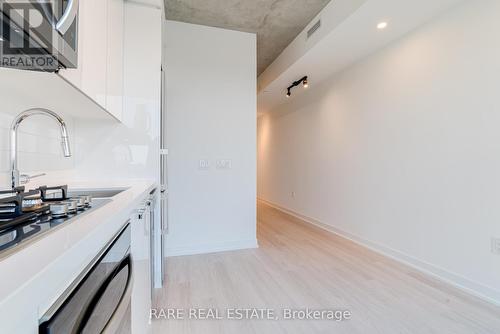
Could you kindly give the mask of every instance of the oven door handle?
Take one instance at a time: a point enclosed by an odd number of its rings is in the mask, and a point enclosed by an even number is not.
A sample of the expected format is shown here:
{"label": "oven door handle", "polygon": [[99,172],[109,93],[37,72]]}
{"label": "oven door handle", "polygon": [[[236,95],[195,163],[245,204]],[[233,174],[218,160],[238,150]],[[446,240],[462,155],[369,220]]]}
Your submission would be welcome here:
{"label": "oven door handle", "polygon": [[128,266],[129,267],[126,288],[121,298],[117,307],[108,321],[105,327],[106,329],[109,324],[122,304],[126,299],[126,295],[131,293],[132,279],[132,266],[131,255],[129,254],[124,258],[123,258],[117,266],[104,281],[95,293],[87,304],[83,311],[79,316],[77,321],[71,332],[72,334],[76,334],[81,333],[87,324],[95,308],[99,302],[109,286],[116,276],[120,273],[122,269]]}
{"label": "oven door handle", "polygon": [[79,4],[79,0],[68,0],[67,6],[62,16],[58,22],[56,24],[56,30],[62,35],[66,34],[66,33],[73,23],[76,18],[78,11]]}

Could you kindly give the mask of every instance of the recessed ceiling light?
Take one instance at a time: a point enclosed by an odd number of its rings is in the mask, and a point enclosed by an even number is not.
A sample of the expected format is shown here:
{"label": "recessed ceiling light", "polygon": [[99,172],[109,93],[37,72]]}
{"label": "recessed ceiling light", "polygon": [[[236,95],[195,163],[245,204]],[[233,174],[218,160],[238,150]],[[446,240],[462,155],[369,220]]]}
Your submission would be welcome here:
{"label": "recessed ceiling light", "polygon": [[378,23],[377,27],[380,31],[381,30],[385,29],[388,25],[388,23],[386,22],[381,22],[379,23]]}

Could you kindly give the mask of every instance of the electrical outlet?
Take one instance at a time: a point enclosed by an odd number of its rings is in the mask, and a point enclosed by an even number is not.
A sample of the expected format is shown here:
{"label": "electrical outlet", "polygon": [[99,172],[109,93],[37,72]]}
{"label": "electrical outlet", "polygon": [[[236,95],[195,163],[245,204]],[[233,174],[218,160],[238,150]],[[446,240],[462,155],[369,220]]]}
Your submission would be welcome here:
{"label": "electrical outlet", "polygon": [[495,254],[500,255],[500,238],[492,238],[491,241],[491,250],[493,254]]}
{"label": "electrical outlet", "polygon": [[221,159],[216,161],[216,168],[219,169],[231,169],[232,167],[232,161],[228,159]]}
{"label": "electrical outlet", "polygon": [[296,195],[295,191],[292,191],[291,193],[291,197],[294,198],[296,197]]}

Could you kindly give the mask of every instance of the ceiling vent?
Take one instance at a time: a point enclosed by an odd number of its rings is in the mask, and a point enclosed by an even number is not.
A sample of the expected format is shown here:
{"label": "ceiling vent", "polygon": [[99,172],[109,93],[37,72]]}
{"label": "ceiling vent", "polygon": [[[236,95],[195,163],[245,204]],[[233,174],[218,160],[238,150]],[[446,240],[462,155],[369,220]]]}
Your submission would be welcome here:
{"label": "ceiling vent", "polygon": [[309,39],[321,26],[321,20],[318,20],[307,32],[307,38]]}

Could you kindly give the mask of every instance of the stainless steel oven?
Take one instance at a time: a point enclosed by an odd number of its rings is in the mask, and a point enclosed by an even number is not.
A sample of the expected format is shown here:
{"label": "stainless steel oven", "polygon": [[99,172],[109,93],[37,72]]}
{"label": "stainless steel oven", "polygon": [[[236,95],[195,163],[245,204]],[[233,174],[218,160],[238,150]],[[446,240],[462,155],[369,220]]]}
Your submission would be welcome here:
{"label": "stainless steel oven", "polygon": [[56,71],[62,68],[76,68],[78,64],[78,18],[79,0],[1,0],[0,4],[1,36],[0,40],[1,66],[15,68],[45,71]]}
{"label": "stainless steel oven", "polygon": [[128,222],[118,234],[93,262],[67,290],[65,294],[56,302],[41,320],[38,333],[51,334],[86,333],[90,334],[103,333],[130,333],[130,309],[130,304],[133,282],[132,262],[130,253],[131,237],[131,227]]}

